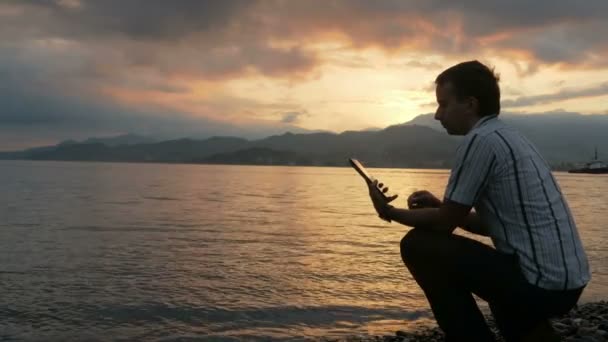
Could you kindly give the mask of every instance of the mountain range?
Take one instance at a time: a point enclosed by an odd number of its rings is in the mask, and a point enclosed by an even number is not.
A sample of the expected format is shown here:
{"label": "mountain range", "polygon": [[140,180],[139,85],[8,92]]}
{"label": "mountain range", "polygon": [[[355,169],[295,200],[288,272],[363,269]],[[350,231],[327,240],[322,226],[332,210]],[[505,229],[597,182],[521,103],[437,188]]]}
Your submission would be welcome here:
{"label": "mountain range", "polygon": [[[431,114],[421,115],[406,123],[375,130],[349,131],[338,133],[282,134],[256,140],[249,140],[236,137],[213,137],[205,139],[193,139],[187,138],[163,141],[131,134],[110,138],[92,138],[81,142],[65,141],[57,145],[30,149],[22,151],[0,153],[0,159],[60,160],[132,162],[207,163],[220,164],[291,165],[346,166],[348,157],[356,157],[369,166],[383,167],[446,168],[450,166],[456,148],[461,138],[447,135]],[[537,145],[543,155],[555,169],[570,168],[573,164],[588,161],[596,146],[600,152],[608,150],[608,115],[583,115],[568,113],[553,113],[529,115],[507,114],[500,115],[504,121],[518,128]]]}

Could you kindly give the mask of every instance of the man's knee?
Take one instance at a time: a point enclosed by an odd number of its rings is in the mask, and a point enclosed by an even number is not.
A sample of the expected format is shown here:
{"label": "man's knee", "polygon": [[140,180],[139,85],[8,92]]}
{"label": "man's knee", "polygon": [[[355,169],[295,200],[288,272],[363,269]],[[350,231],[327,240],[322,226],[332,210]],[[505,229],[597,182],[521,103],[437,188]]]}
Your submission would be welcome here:
{"label": "man's knee", "polygon": [[401,256],[405,264],[416,262],[416,260],[425,259],[424,255],[428,254],[431,245],[430,236],[433,233],[419,228],[414,228],[409,231],[402,239],[400,245]]}

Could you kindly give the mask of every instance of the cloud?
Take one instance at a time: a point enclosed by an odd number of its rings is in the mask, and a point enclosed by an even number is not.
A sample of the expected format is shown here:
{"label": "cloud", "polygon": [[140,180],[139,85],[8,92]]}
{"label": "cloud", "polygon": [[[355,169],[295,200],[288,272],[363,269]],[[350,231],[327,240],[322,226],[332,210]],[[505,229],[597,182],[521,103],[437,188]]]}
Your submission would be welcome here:
{"label": "cloud", "polygon": [[[259,5],[267,15],[265,32],[275,32],[273,38],[299,38],[306,37],[307,41],[332,37],[340,37],[354,48],[378,47],[386,51],[405,51],[414,50],[468,58],[486,53],[501,54],[543,64],[565,63],[572,65],[602,62],[592,58],[592,54],[600,54],[608,45],[601,37],[608,33],[608,24],[602,14],[608,12],[608,2],[601,0],[592,0],[582,4],[575,1],[540,1],[532,3],[522,0],[505,2],[493,1],[391,1],[377,1],[355,0],[351,1],[334,1],[329,4],[320,5],[316,2],[280,2],[266,1]],[[559,49],[546,45],[552,39],[557,41]]]}
{"label": "cloud", "polygon": [[139,109],[97,99],[51,94],[33,94],[26,88],[16,88],[13,84],[11,92],[5,92],[6,88],[1,89],[0,101],[4,107],[0,114],[0,150],[11,150],[54,143],[67,139],[83,139],[94,136],[133,133],[165,138],[194,137],[200,138],[220,135],[227,136],[237,136],[247,138],[259,138],[288,131],[297,132],[306,132],[306,130],[293,126],[291,122],[280,123],[272,121],[255,120],[245,126],[199,116],[193,116],[186,113],[161,108],[155,109],[147,108]]}
{"label": "cloud", "polygon": [[[333,1],[237,0],[211,1],[187,0],[53,0],[0,1],[0,99],[4,107],[0,114],[0,126],[23,127],[40,133],[39,127],[61,131],[88,132],[93,126],[110,131],[141,130],[183,132],[232,132],[236,126],[225,122],[240,115],[250,115],[260,120],[247,121],[252,131],[273,129],[280,124],[296,124],[308,113],[297,104],[264,105],[265,99],[246,101],[234,93],[220,99],[218,89],[229,82],[256,78],[291,82],[318,78],[323,66],[334,63],[353,68],[374,68],[374,60],[360,52],[372,48],[388,56],[411,53],[441,57],[411,61],[407,67],[423,69],[444,69],[434,61],[499,56],[511,59],[522,77],[549,65],[570,68],[598,68],[607,66],[608,42],[608,22],[604,18],[608,5],[606,0],[569,1],[563,0],[534,2],[517,0],[507,2],[480,0],[451,1],[445,0],[337,0]],[[517,107],[584,96],[599,96],[606,93],[605,84],[596,87],[506,100],[504,106]],[[200,108],[197,112],[157,105],[166,97],[178,103],[194,100],[186,96],[197,90],[200,95]],[[133,103],[117,102],[116,93],[140,95]]]}
{"label": "cloud", "polygon": [[[206,137],[216,135],[231,135],[249,138],[257,138],[290,130],[295,132],[304,131],[287,123],[252,118],[247,125],[238,125],[225,120],[213,119],[203,111],[198,115],[161,106],[123,104],[100,95],[95,87],[91,85],[91,79],[100,79],[99,75],[91,72],[86,68],[67,66],[58,59],[45,60],[44,55],[32,55],[0,50],[0,102],[2,106],[0,113],[0,150],[10,150],[55,143],[69,138],[82,139],[93,136],[134,133],[164,137]],[[160,82],[160,78],[151,77],[130,82],[128,78],[121,84],[121,78],[110,79],[112,85],[121,85],[153,94],[167,93],[171,95],[182,93],[185,89]],[[211,110],[221,109],[224,104],[228,111],[238,105],[232,98],[212,104]],[[29,58],[36,59],[37,63],[33,63]]]}
{"label": "cloud", "polygon": [[418,68],[430,70],[434,71],[439,70],[445,69],[445,65],[443,65],[437,62],[422,61],[418,60],[414,60],[406,63],[405,66],[414,68]]}
{"label": "cloud", "polygon": [[543,104],[561,101],[578,98],[601,96],[608,95],[608,82],[606,82],[596,86],[579,89],[564,89],[555,93],[551,93],[531,96],[522,96],[515,99],[505,100],[502,101],[502,107],[522,107],[540,104]]}
{"label": "cloud", "polygon": [[292,111],[283,113],[281,122],[284,123],[297,123],[302,116],[307,116],[309,115],[307,111],[303,110],[304,111]]}

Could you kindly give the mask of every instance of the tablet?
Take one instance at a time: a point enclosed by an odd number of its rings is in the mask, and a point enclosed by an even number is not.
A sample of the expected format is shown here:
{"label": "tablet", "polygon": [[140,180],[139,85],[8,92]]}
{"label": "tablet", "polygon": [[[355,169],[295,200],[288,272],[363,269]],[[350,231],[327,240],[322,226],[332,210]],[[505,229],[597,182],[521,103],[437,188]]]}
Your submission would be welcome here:
{"label": "tablet", "polygon": [[350,157],[349,162],[354,169],[361,175],[367,184],[372,184],[374,179],[371,176],[363,166],[357,159],[351,158]]}

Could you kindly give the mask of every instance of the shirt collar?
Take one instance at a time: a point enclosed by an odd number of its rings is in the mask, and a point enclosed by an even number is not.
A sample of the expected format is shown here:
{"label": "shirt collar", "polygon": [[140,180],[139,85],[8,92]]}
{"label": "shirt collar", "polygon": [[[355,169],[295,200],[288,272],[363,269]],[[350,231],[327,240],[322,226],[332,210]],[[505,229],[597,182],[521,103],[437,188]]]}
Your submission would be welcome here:
{"label": "shirt collar", "polygon": [[478,128],[487,122],[493,119],[497,118],[498,115],[496,113],[495,115],[491,115],[485,116],[479,119],[476,123],[471,130],[472,131]]}

